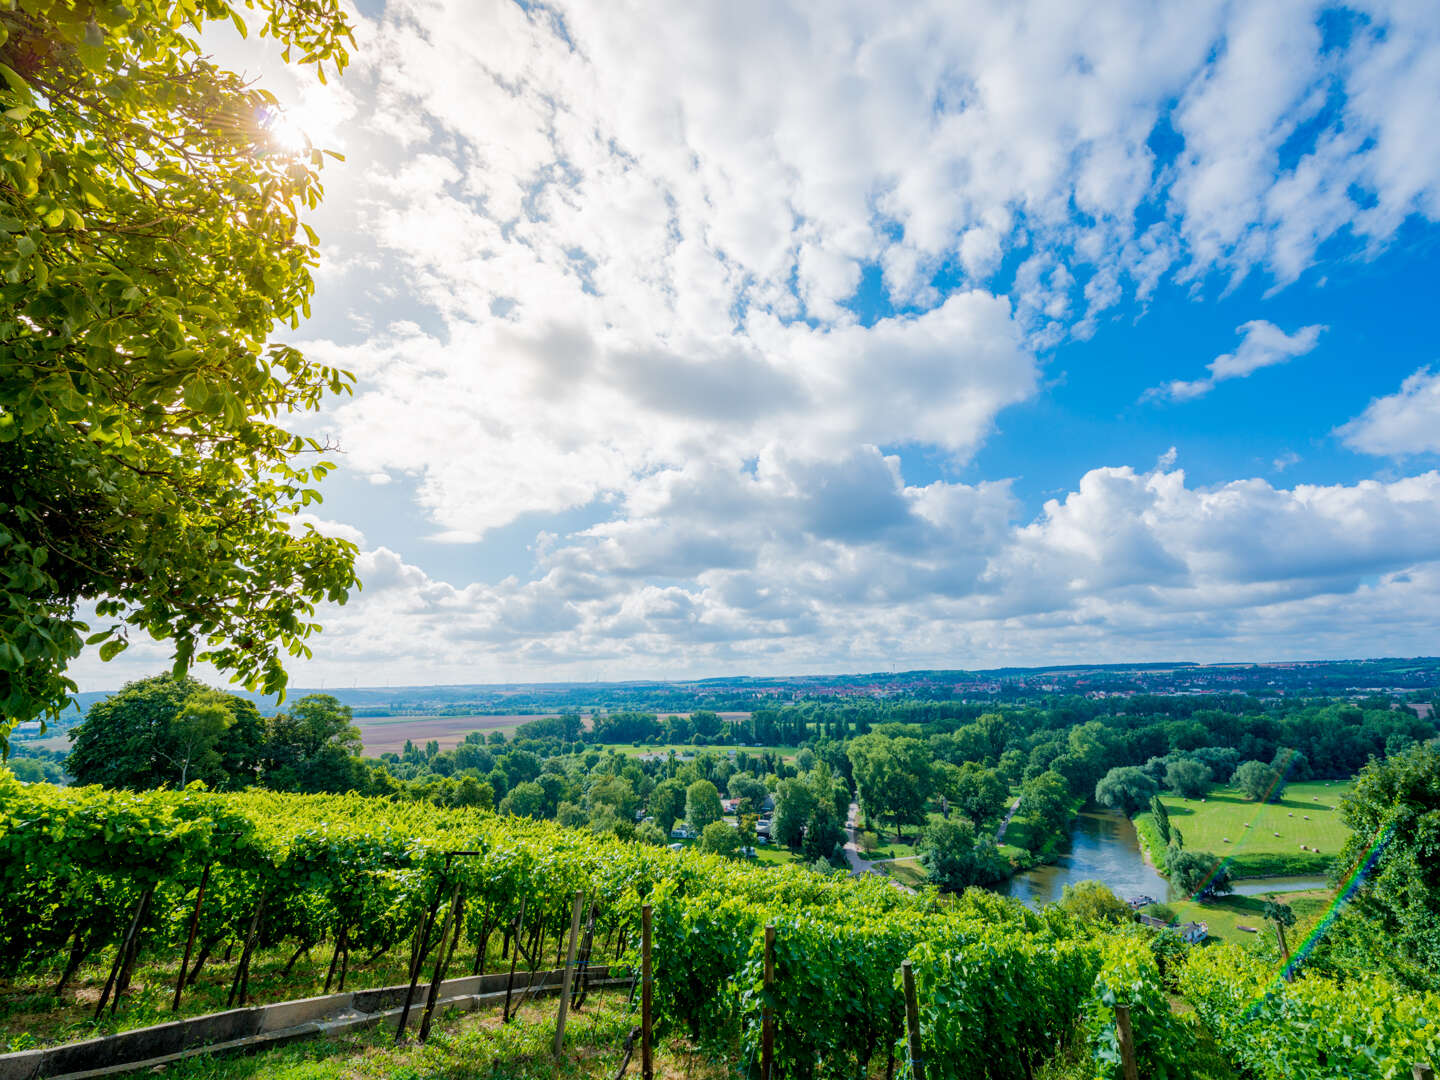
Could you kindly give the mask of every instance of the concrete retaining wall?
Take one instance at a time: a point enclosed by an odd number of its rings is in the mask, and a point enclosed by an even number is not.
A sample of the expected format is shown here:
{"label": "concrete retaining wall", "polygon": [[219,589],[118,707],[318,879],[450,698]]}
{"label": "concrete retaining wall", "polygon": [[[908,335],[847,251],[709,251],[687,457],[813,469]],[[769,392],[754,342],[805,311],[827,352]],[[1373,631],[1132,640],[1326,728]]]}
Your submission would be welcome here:
{"label": "concrete retaining wall", "polygon": [[[398,1011],[403,1007],[408,987],[401,985],[320,996],[205,1015],[68,1044],[0,1055],[0,1080],[25,1080],[107,1074],[192,1054],[207,1047],[245,1049],[248,1039],[256,1049],[323,1033],[335,1020],[334,1030],[387,1022],[398,1024]],[[504,994],[508,974],[500,973],[447,980],[441,984],[440,1002],[474,1007],[480,998]],[[563,980],[563,968],[533,973],[534,987],[554,990]],[[417,1023],[428,994],[428,982],[420,982],[411,1005],[410,1023]],[[532,983],[530,973],[516,972],[516,999]],[[587,978],[599,981],[609,977],[608,967],[591,968]]]}

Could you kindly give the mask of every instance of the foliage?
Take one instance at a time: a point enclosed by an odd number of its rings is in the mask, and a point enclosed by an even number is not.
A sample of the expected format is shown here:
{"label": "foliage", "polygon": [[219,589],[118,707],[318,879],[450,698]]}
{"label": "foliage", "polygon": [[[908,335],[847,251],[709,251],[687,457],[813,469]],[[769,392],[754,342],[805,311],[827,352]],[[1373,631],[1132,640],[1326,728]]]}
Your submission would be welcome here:
{"label": "foliage", "polygon": [[1004,813],[1009,797],[1009,787],[997,769],[986,768],[974,762],[966,762],[958,767],[947,766],[939,773],[943,790],[952,803],[977,826],[997,819]]}
{"label": "foliage", "polygon": [[78,783],[137,789],[180,784],[189,779],[201,779],[212,786],[237,787],[256,780],[264,738],[263,720],[251,701],[212,690],[193,679],[163,675],[127,684],[120,692],[92,706],[84,722],[71,730],[73,747],[65,766]]}
{"label": "foliage", "polygon": [[1283,794],[1285,784],[1283,776],[1274,768],[1262,762],[1253,760],[1244,762],[1236,769],[1232,779],[1232,784],[1256,802],[1270,802],[1279,801]]}
{"label": "foliage", "polygon": [[738,854],[741,846],[741,839],[737,829],[722,821],[715,821],[705,826],[701,834],[699,846],[701,851],[723,856],[734,856]]}
{"label": "foliage", "polygon": [[[307,655],[316,602],[343,601],[354,586],[354,544],[291,525],[291,515],[319,499],[313,486],[332,468],[319,444],[279,425],[349,387],[350,374],[310,362],[292,347],[266,344],[274,326],[308,316],[317,241],[301,216],[319,203],[321,152],[285,147],[266,127],[276,99],[206,59],[199,32],[209,20],[244,22],[237,6],[223,0],[140,0],[76,5],[68,0],[28,0],[0,11],[0,305],[0,547],[0,719],[56,717],[76,690],[64,668],[90,644],[108,661],[137,629],[173,643],[176,674],[198,658],[270,693],[286,686],[281,657]],[[337,0],[256,0],[266,31],[311,66],[343,68],[351,29]],[[103,625],[92,634],[76,610],[90,598]]]}
{"label": "foliage", "polygon": [[1212,776],[1211,769],[1201,762],[1190,758],[1183,758],[1171,763],[1166,770],[1164,780],[1165,786],[1183,798],[1196,799],[1204,797],[1208,789]]}
{"label": "foliage", "polygon": [[1100,1080],[1110,1080],[1123,1074],[1113,1007],[1121,1003],[1129,1007],[1139,1075],[1157,1080],[1187,1076],[1195,1042],[1193,1031],[1173,1012],[1157,960],[1145,937],[1132,933],[1103,940],[1102,962],[1086,1010],[1087,1026]]}
{"label": "foliage", "polygon": [[[1056,911],[1040,917],[1009,900],[972,891],[951,905],[902,894],[881,879],[815,875],[794,867],[761,868],[699,852],[676,856],[662,847],[625,842],[519,818],[355,796],[311,796],[274,793],[129,792],[16,784],[0,771],[0,888],[8,898],[0,935],[0,973],[32,967],[64,950],[77,933],[91,952],[115,944],[142,888],[155,887],[150,913],[142,920],[142,951],[173,953],[183,939],[198,877],[207,863],[215,863],[200,928],[202,944],[244,936],[262,894],[267,898],[258,936],[268,946],[333,937],[343,924],[356,949],[386,948],[411,941],[434,901],[442,924],[448,882],[460,881],[466,898],[463,939],[472,946],[511,920],[525,902],[527,924],[555,941],[566,931],[574,890],[582,889],[599,904],[602,932],[633,931],[641,902],[653,904],[657,1018],[662,1029],[682,1027],[710,1046],[756,1048],[763,1004],[763,928],[776,925],[777,1076],[852,1077],[901,1035],[898,963],[912,956],[922,990],[927,1052],[940,1070],[989,1060],[996,1076],[1016,1077],[1072,1038],[1102,962],[1102,940]],[[945,1058],[954,1048],[991,1046],[984,1056]],[[442,882],[446,851],[476,852],[454,861]],[[423,944],[433,951],[438,929]]]}
{"label": "foliage", "polygon": [[1119,898],[1102,882],[1090,880],[1065,885],[1058,906],[1074,918],[1084,923],[1118,925],[1133,921],[1132,911],[1127,903]]}
{"label": "foliage", "polygon": [[1158,794],[1151,796],[1150,803],[1150,811],[1156,830],[1164,844],[1168,844],[1170,837],[1170,823],[1168,810]]}
{"label": "foliage", "polygon": [[1336,865],[1364,871],[1353,901],[1360,915],[1384,938],[1399,960],[1428,973],[1431,979],[1440,980],[1440,744],[1420,744],[1385,762],[1373,762],[1360,772],[1349,795],[1341,803],[1343,817],[1352,832]]}
{"label": "foliage", "polygon": [[1095,799],[1102,805],[1119,811],[1127,816],[1132,816],[1148,805],[1158,788],[1155,783],[1140,767],[1120,766],[1108,771],[1095,787]]}
{"label": "foliage", "polygon": [[1021,786],[1019,811],[1040,824],[1048,831],[1058,831],[1070,815],[1070,794],[1063,777],[1053,771],[1048,771],[1025,781]]}
{"label": "foliage", "polygon": [[704,779],[693,782],[686,790],[685,813],[686,821],[690,828],[702,832],[708,825],[721,821],[722,809],[718,791],[713,783]]}
{"label": "foliage", "polygon": [[1233,889],[1229,868],[1212,854],[1204,852],[1183,850],[1172,846],[1167,853],[1166,871],[1175,885],[1188,895],[1198,897],[1228,893]]}
{"label": "foliage", "polygon": [[1440,995],[1432,991],[1411,993],[1383,977],[1356,969],[1342,981],[1303,971],[1293,982],[1286,983],[1266,960],[1234,946],[1218,946],[1194,951],[1179,977],[1182,990],[1225,1052],[1258,1080],[1319,1080],[1323,1078],[1373,1077],[1377,1080],[1404,1080],[1410,1076],[1412,1063],[1440,1059]]}
{"label": "foliage", "polygon": [[959,892],[973,885],[990,883],[1003,876],[1005,864],[994,844],[993,838],[986,833],[977,837],[975,827],[966,819],[935,822],[926,829],[920,847],[919,859],[931,883],[948,892]]}
{"label": "foliage", "polygon": [[867,814],[877,817],[889,816],[899,830],[907,823],[921,823],[924,819],[924,806],[932,790],[931,755],[921,740],[907,737],[894,738],[874,732],[849,740],[847,751],[857,785],[859,798]]}

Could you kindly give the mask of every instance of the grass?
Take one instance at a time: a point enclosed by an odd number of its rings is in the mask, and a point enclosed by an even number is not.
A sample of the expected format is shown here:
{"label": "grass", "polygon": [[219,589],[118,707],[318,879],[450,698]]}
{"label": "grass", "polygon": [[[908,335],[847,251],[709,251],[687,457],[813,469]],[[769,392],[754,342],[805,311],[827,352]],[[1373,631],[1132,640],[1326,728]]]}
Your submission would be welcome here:
{"label": "grass", "polygon": [[[1264,919],[1263,912],[1267,896],[1227,896],[1206,902],[1178,901],[1167,904],[1182,922],[1206,922],[1211,937],[1228,943],[1239,944],[1255,940],[1257,935],[1274,934],[1273,927]],[[1330,904],[1331,894],[1327,889],[1271,894],[1294,908],[1299,922],[1304,923],[1321,913]],[[1240,930],[1241,925],[1255,928],[1255,932]],[[1291,932],[1292,943],[1299,937]]]}
{"label": "grass", "polygon": [[[98,1023],[91,1018],[109,972],[113,949],[85,963],[67,986],[62,999],[52,994],[60,973],[60,956],[53,965],[20,978],[0,980],[0,1051],[68,1042],[224,1010],[239,953],[227,964],[218,953],[207,962],[196,984],[185,990],[178,1014],[170,1009],[180,958],[179,954],[142,955],[130,987],[113,1018],[108,1006]],[[288,974],[283,973],[294,947],[258,950],[252,960],[249,990],[251,1004],[266,1004],[321,994],[332,952],[323,944],[302,955]],[[351,959],[346,981],[347,990],[402,984],[407,980],[408,942],[364,965],[366,954],[359,952]],[[500,958],[501,935],[493,932],[488,943],[485,971],[508,970],[508,962]],[[470,974],[474,948],[468,955],[457,953],[450,972],[452,977]],[[552,944],[545,946],[553,958]]]}
{"label": "grass", "polygon": [[881,868],[886,874],[902,884],[912,887],[919,887],[930,883],[924,868],[916,858],[906,858],[883,864]]}
{"label": "grass", "polygon": [[[428,1044],[394,1047],[393,1033],[380,1026],[344,1037],[297,1043],[250,1057],[196,1058],[167,1067],[164,1074],[172,1080],[427,1080],[433,1078],[449,1080],[575,1080],[613,1076],[620,1063],[625,1036],[638,1019],[627,1007],[624,993],[603,993],[591,997],[585,1008],[567,1017],[564,1052],[558,1059],[552,1056],[556,1004],[552,997],[525,1007],[510,1025],[502,1025],[495,1010],[439,1017]],[[663,1040],[655,1047],[655,1072],[665,1080],[724,1080],[725,1066],[701,1059],[685,1041]],[[637,1039],[628,1076],[639,1076],[640,1056]]]}
{"label": "grass", "polygon": [[[1180,828],[1186,849],[1211,852],[1228,860],[1232,875],[1239,878],[1323,873],[1341,849],[1348,834],[1338,809],[1339,798],[1349,790],[1349,783],[1319,781],[1289,784],[1280,803],[1256,804],[1232,788],[1217,788],[1203,801],[1163,796],[1172,827]],[[1319,852],[1300,849],[1302,844]]]}

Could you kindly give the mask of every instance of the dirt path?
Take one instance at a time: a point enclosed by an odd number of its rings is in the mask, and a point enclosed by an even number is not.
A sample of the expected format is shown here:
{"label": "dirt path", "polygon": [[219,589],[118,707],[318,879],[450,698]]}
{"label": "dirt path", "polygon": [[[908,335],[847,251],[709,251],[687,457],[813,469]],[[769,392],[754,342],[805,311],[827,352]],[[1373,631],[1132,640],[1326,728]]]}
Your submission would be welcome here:
{"label": "dirt path", "polygon": [[996,838],[997,845],[1003,842],[1004,836],[1012,819],[1018,810],[1021,801],[1019,796],[1017,796],[997,829]]}

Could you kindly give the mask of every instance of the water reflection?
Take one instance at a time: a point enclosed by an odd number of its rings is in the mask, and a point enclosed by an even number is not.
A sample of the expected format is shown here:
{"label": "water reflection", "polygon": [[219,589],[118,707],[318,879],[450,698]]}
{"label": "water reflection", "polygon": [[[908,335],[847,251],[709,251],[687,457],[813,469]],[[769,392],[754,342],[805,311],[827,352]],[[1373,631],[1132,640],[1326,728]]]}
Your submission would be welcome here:
{"label": "water reflection", "polygon": [[[1065,886],[1086,880],[1097,880],[1106,884],[1119,897],[1126,900],[1142,896],[1168,901],[1188,899],[1145,861],[1131,820],[1116,812],[1094,809],[1079,813],[1072,826],[1070,850],[1055,863],[1030,870],[996,886],[998,892],[1018,899],[1035,909],[1059,900]],[[1252,896],[1273,892],[1285,892],[1328,888],[1325,879],[1313,877],[1275,877],[1234,882],[1234,894]]]}
{"label": "water reflection", "polygon": [[1114,811],[1088,810],[1078,814],[1072,827],[1070,850],[1055,863],[1024,872],[997,886],[997,890],[1036,908],[1058,900],[1065,886],[1085,880],[1102,881],[1118,896],[1125,900],[1141,896],[1163,899],[1172,899],[1169,883],[1144,861],[1133,824],[1124,816]]}

